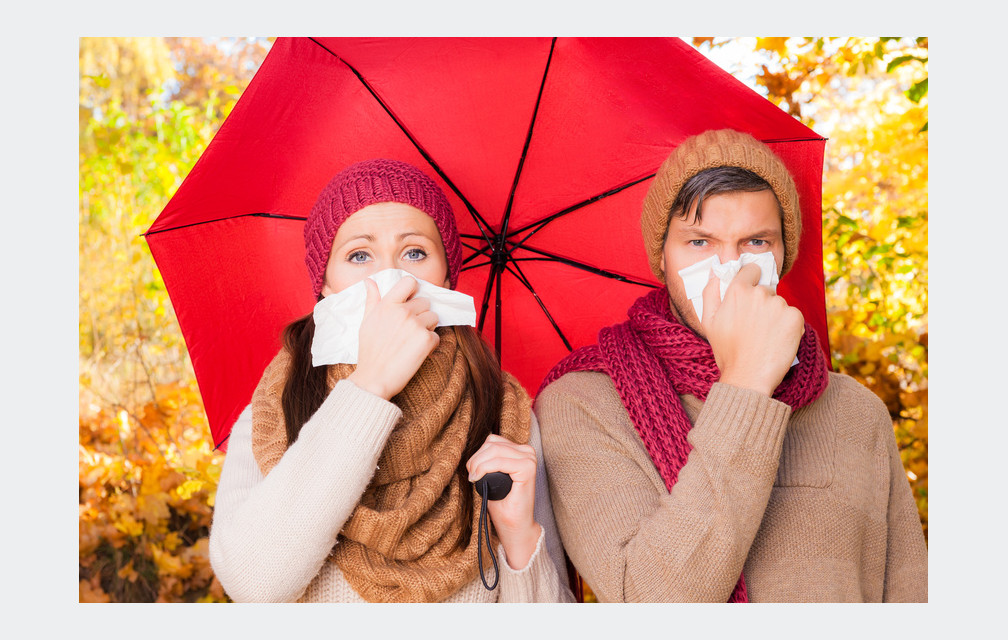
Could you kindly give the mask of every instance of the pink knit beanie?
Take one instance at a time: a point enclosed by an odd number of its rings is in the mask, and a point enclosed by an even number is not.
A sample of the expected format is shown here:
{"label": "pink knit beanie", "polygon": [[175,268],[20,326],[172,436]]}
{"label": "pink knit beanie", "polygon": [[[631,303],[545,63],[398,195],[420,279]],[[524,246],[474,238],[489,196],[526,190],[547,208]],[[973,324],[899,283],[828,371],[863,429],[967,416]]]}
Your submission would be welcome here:
{"label": "pink knit beanie", "polygon": [[305,223],[304,234],[306,249],[305,260],[313,287],[313,294],[317,299],[323,286],[326,268],[335,236],[340,226],[350,215],[371,204],[386,202],[397,202],[412,206],[430,215],[438,228],[447,256],[448,273],[451,289],[456,287],[461,267],[461,244],[453,211],[443,191],[430,177],[412,165],[400,161],[385,159],[375,159],[357,163],[348,167],[333,177],[320,194]]}

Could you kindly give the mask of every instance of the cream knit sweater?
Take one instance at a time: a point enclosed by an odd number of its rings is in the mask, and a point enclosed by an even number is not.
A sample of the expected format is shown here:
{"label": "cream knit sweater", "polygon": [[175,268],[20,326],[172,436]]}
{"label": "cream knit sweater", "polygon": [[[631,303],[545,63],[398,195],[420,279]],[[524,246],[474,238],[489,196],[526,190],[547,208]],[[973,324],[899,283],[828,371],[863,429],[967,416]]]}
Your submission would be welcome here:
{"label": "cream knit sweater", "polygon": [[[339,381],[316,414],[303,426],[298,439],[264,478],[253,456],[251,406],[244,410],[232,430],[216,496],[209,546],[211,566],[229,596],[237,602],[363,602],[328,557],[338,534],[370,480],[385,442],[402,412],[394,404],[365,391],[348,380]],[[449,602],[548,602],[571,601],[563,557],[549,499],[537,423],[533,415],[530,444],[536,449],[538,461],[534,515],[542,530],[536,550],[526,566],[517,570],[509,566],[502,546],[498,545],[499,586],[493,591],[487,591],[478,577],[453,595]],[[486,578],[492,582],[492,566]]]}
{"label": "cream knit sweater", "polygon": [[917,510],[899,456],[888,412],[875,395],[848,376],[831,373],[827,389],[815,403],[797,410],[756,392],[715,382],[705,403],[690,395],[681,397],[693,427],[688,437],[692,450],[671,492],[667,491],[608,376],[601,372],[579,372],[566,374],[541,392],[536,404],[554,509],[563,544],[575,567],[600,601],[726,602],[743,568],[750,602],[927,601],[927,550]]}

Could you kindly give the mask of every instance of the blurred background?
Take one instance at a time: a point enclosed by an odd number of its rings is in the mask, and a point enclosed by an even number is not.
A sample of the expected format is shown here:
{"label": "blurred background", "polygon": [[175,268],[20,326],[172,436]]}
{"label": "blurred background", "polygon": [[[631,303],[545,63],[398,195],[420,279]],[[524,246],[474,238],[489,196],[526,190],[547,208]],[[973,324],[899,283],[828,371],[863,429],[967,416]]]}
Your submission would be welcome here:
{"label": "blurred background", "polygon": [[[228,600],[208,563],[207,539],[223,453],[214,450],[188,354],[164,286],[141,234],[149,227],[216,132],[269,51],[271,38],[83,38],[79,39],[79,593],[81,602],[211,602]],[[704,55],[827,139],[823,182],[823,248],[829,330],[833,369],[855,377],[878,395],[888,407],[905,468],[927,537],[928,171],[928,38],[698,38],[686,39]]]}

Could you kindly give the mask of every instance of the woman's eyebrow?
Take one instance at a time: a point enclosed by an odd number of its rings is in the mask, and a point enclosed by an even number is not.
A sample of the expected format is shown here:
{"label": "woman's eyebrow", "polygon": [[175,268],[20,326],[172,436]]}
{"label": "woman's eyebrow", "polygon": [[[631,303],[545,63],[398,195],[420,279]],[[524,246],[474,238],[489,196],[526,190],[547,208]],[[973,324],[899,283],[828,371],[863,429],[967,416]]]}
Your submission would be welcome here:
{"label": "woman's eyebrow", "polygon": [[339,248],[357,240],[364,240],[370,242],[375,242],[375,236],[371,234],[365,233],[360,233],[348,237],[340,243]]}
{"label": "woman's eyebrow", "polygon": [[409,230],[404,232],[397,235],[396,238],[399,242],[409,237],[414,236],[420,236],[424,238],[431,239],[428,235],[421,232],[417,230]]}

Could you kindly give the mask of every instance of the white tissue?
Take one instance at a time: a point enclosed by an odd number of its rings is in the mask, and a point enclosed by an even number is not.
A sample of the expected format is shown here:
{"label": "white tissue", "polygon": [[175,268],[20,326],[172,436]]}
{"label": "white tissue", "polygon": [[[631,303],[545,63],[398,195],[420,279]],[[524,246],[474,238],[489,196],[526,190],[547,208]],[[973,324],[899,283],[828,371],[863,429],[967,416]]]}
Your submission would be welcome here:
{"label": "white tissue", "polygon": [[[337,293],[326,297],[315,305],[314,312],[315,331],[311,348],[313,366],[343,363],[356,364],[358,359],[359,331],[363,320],[366,298],[366,284],[361,281]],[[403,270],[397,269],[387,269],[368,276],[377,284],[380,295],[384,297],[394,285],[405,276],[418,280],[419,286],[413,297],[430,299],[430,309],[440,318],[437,326],[476,325],[476,315],[474,301],[471,296],[421,280]]]}
{"label": "white tissue", "polygon": [[[703,319],[703,290],[707,285],[711,271],[720,281],[720,296],[723,300],[729,284],[743,266],[754,262],[760,267],[761,273],[758,284],[770,287],[775,293],[779,282],[775,261],[772,252],[757,253],[743,253],[738,259],[722,264],[716,254],[678,271],[679,276],[683,279],[685,294],[693,305],[699,319]],[[791,366],[799,362],[796,356]]]}
{"label": "white tissue", "polygon": [[744,253],[738,259],[721,264],[717,254],[678,271],[679,276],[683,279],[686,297],[692,302],[698,318],[702,319],[703,301],[702,293],[708,282],[711,271],[720,279],[720,296],[723,301],[728,286],[742,266],[752,263],[757,264],[761,270],[761,274],[758,284],[768,286],[775,292],[779,280],[773,255],[770,251],[758,254]]}

